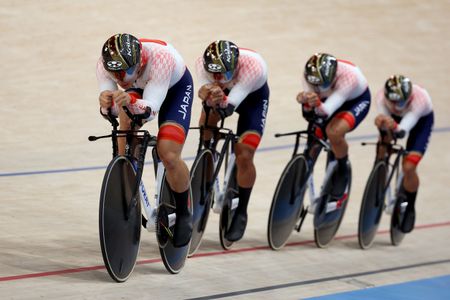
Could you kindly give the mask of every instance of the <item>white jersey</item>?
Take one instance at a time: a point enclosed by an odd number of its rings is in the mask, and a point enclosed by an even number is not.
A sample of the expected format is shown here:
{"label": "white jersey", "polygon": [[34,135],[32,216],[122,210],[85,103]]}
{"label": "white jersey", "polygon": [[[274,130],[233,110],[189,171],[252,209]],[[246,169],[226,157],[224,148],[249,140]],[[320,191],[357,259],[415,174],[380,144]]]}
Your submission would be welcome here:
{"label": "white jersey", "polygon": [[303,87],[306,92],[316,92],[321,100],[326,99],[318,109],[318,113],[329,117],[343,105],[347,101],[353,100],[365,92],[368,87],[367,80],[359,68],[350,62],[342,60],[338,60],[335,80],[333,85],[327,89],[321,89],[309,84],[302,76],[302,83]]}
{"label": "white jersey", "polygon": [[386,98],[384,94],[384,88],[379,91],[376,96],[376,100],[377,106],[379,113],[390,116],[391,114],[402,118],[398,127],[397,126],[397,130],[404,130],[408,133],[416,124],[420,118],[432,112],[432,105],[431,98],[428,93],[425,89],[415,84],[413,84],[412,92],[409,100],[405,106],[401,108],[397,106]]}
{"label": "white jersey", "polygon": [[[119,85],[122,89],[137,88],[143,89],[143,98],[137,100],[134,105],[130,104],[129,107],[132,113],[142,113],[144,107],[150,107],[152,111],[152,119],[159,110],[167,94],[168,90],[178,82],[182,77],[186,69],[186,66],[181,56],[173,46],[162,41],[156,40],[141,39],[142,47],[141,59],[146,63],[144,69],[139,72],[137,79],[133,82],[121,82],[104,69],[102,57],[99,59],[97,65],[97,76],[100,92],[107,90],[113,91],[118,89]],[[118,112],[116,107],[115,113]]]}
{"label": "white jersey", "polygon": [[[246,97],[251,93],[257,90],[263,86],[267,80],[267,66],[263,58],[257,53],[249,49],[239,48],[239,55],[238,64],[233,79],[228,82],[223,83],[219,83],[222,88],[230,91],[227,98],[227,102],[237,108]],[[196,62],[196,71],[200,86],[210,83],[216,82],[212,74],[206,71],[203,66],[203,57],[199,57]]]}

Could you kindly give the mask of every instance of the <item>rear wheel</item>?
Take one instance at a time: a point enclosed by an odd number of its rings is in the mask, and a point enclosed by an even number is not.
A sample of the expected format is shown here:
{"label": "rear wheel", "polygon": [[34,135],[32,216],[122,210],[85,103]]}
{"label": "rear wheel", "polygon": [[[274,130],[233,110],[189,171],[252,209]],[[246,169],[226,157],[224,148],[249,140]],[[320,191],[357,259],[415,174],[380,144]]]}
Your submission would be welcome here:
{"label": "rear wheel", "polygon": [[100,242],[104,263],[109,274],[115,281],[120,282],[126,281],[131,274],[134,268],[139,250],[141,227],[141,209],[139,197],[135,197],[134,193],[136,184],[136,173],[130,160],[124,156],[117,156],[111,162],[106,170],[102,186],[100,198],[99,217],[99,224]]}
{"label": "rear wheel", "polygon": [[[337,232],[343,219],[347,205],[350,196],[352,175],[350,162],[348,162],[349,174],[349,180],[347,188],[342,198],[337,201],[331,198],[330,193],[322,194],[317,205],[314,217],[314,236],[316,245],[320,248],[326,248],[333,239]],[[332,176],[330,176],[328,181],[324,185],[324,191],[331,191],[332,188],[327,188],[327,185],[331,184],[331,180]],[[330,211],[328,205],[331,201],[335,201],[336,208]],[[335,167],[334,173],[337,169]]]}
{"label": "rear wheel", "polygon": [[268,222],[268,242],[270,247],[274,250],[280,249],[284,246],[299,220],[302,211],[304,196],[306,188],[306,182],[308,178],[308,166],[304,155],[297,155],[290,160],[281,175],[274,194],[270,210]]}
{"label": "rear wheel", "polygon": [[229,229],[233,218],[235,210],[232,207],[233,200],[239,197],[238,187],[237,180],[237,169],[236,164],[232,164],[234,165],[228,167],[233,169],[231,169],[231,174],[228,180],[226,187],[224,187],[225,192],[223,202],[223,206],[220,214],[219,227],[219,233],[220,241],[222,248],[226,250],[230,249],[233,243],[232,241],[227,240],[225,236]]}
{"label": "rear wheel", "polygon": [[404,216],[404,212],[402,208],[402,203],[407,201],[403,195],[402,195],[397,196],[397,197],[391,219],[390,234],[391,244],[395,246],[396,246],[400,245],[403,239],[404,239],[405,233],[402,232],[400,228],[403,221]]}
{"label": "rear wheel", "polygon": [[[164,265],[169,272],[173,274],[179,273],[183,267],[188,254],[189,253],[190,243],[182,247],[174,247],[172,240],[174,229],[174,223],[171,227],[170,217],[168,216],[175,214],[176,207],[175,200],[164,175],[160,192],[160,202],[158,210],[158,222],[156,226],[160,253]],[[189,200],[188,206],[192,212],[192,195],[190,192],[188,202]]]}
{"label": "rear wheel", "polygon": [[204,233],[209,215],[213,194],[211,189],[214,170],[213,153],[209,150],[203,150],[196,159],[191,170],[191,185],[193,208],[193,229],[189,255],[193,255],[200,245],[202,237]]}
{"label": "rear wheel", "polygon": [[358,233],[358,238],[359,244],[362,249],[366,249],[371,247],[379,226],[384,207],[385,189],[386,184],[387,168],[385,161],[378,161],[375,165],[368,179],[362,200],[359,218]]}

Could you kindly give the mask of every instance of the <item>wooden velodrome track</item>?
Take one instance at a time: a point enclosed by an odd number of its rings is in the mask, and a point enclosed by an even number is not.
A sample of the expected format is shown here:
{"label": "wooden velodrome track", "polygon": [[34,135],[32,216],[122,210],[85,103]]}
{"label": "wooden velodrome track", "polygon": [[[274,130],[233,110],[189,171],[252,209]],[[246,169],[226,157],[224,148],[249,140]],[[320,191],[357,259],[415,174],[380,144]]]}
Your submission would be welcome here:
{"label": "wooden velodrome track", "polygon": [[[22,1],[0,0],[0,55],[3,75],[0,82],[1,119],[0,172],[0,299],[176,299],[208,296],[263,299],[297,299],[450,274],[450,178],[448,174],[450,163],[450,106],[448,96],[450,64],[447,59],[450,48],[450,0],[344,1],[203,1],[85,1]],[[103,266],[98,238],[98,198],[104,170],[110,158],[110,145],[107,140],[89,144],[87,135],[108,133],[110,127],[98,114],[97,90],[95,67],[103,41],[116,32],[129,32],[141,37],[162,39],[174,44],[193,72],[195,60],[213,39],[232,39],[236,44],[257,50],[268,62],[271,93],[266,132],[256,158],[258,176],[249,207],[249,225],[243,240],[236,244],[233,251],[222,252],[218,237],[218,215],[212,215],[198,255],[189,259],[180,275],[168,275],[160,259],[154,236],[144,231],[138,263],[130,279],[124,284],[113,283]],[[358,64],[367,77],[373,95],[391,73],[403,73],[426,88],[431,94],[436,115],[435,130],[425,157],[419,167],[421,183],[417,206],[417,229],[398,247],[390,246],[388,232],[388,217],[384,217],[379,234],[371,250],[359,250],[356,235],[361,195],[373,160],[374,150],[359,146],[362,140],[375,141],[374,104],[364,123],[349,136],[354,178],[350,203],[343,223],[335,241],[326,249],[317,249],[313,243],[312,217],[308,216],[300,234],[293,234],[287,247],[277,252],[268,250],[266,236],[267,218],[274,189],[279,176],[291,153],[292,139],[274,139],[274,133],[301,129],[307,126],[294,99],[300,88],[299,80],[305,60],[315,51],[325,51]],[[196,148],[197,132],[191,131],[183,155],[191,165]],[[195,99],[191,125],[196,125],[200,110],[200,102]],[[145,126],[149,131],[157,132],[153,123]],[[236,115],[226,122],[234,127]]]}

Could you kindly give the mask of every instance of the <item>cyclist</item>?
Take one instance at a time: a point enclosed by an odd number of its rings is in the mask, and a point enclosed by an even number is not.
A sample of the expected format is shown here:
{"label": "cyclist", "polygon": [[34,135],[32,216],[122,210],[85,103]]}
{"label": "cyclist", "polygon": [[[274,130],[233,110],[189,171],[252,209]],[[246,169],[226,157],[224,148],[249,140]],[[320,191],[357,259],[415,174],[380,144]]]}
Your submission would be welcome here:
{"label": "cyclist", "polygon": [[[181,56],[173,46],[163,41],[146,39],[138,39],[132,35],[124,33],[111,36],[104,44],[97,65],[97,76],[100,92],[99,98],[100,112],[107,119],[109,111],[113,116],[119,116],[119,126],[121,130],[130,130],[131,121],[123,109],[124,106],[133,114],[145,114],[145,122],[153,120],[158,113],[158,121],[159,129],[157,137],[157,147],[158,153],[166,169],[167,180],[174,196],[176,203],[176,223],[174,229],[174,246],[180,247],[189,243],[192,231],[192,217],[188,207],[189,172],[186,164],[181,158],[181,153],[189,128],[191,112],[193,85],[192,77]],[[123,137],[119,142],[119,153],[124,155],[125,141]]]}
{"label": "cyclist", "polygon": [[419,178],[416,169],[426,150],[431,134],[434,121],[434,116],[431,99],[428,93],[424,88],[412,83],[410,79],[402,75],[393,75],[387,79],[383,88],[376,94],[376,101],[379,113],[375,120],[375,124],[378,128],[391,130],[397,133],[398,137],[403,137],[407,134],[409,134],[406,146],[408,153],[405,157],[402,163],[403,175],[404,175],[400,191],[406,198],[407,205],[405,211],[405,215],[400,228],[402,232],[407,233],[413,231],[415,220],[415,202],[419,184]]}
{"label": "cyclist", "polygon": [[327,53],[316,53],[309,58],[305,65],[302,83],[304,90],[297,95],[297,101],[302,104],[303,117],[309,121],[315,114],[322,123],[319,128],[325,129],[325,134],[321,131],[317,134],[325,136],[329,139],[332,151],[337,163],[337,170],[334,174],[332,180],[334,184],[332,194],[334,199],[343,201],[348,197],[344,193],[349,181],[348,152],[348,145],[344,136],[356,128],[367,115],[370,107],[371,97],[367,81],[359,68],[349,61],[339,60]]}
{"label": "cyclist", "polygon": [[[221,117],[230,116],[235,110],[239,115],[237,129],[238,141],[235,148],[237,171],[237,180],[239,191],[239,203],[229,229],[225,236],[230,241],[240,240],[244,234],[247,222],[247,208],[252,188],[256,179],[256,171],[253,159],[256,150],[263,134],[269,101],[269,88],[267,82],[267,67],[265,62],[259,54],[249,49],[239,48],[232,42],[225,40],[218,40],[211,43],[204,52],[203,56],[197,59],[196,68],[200,86],[198,93],[199,98],[209,107],[213,108],[208,120],[208,126],[216,126]],[[205,132],[204,139],[206,144],[212,137],[211,132]],[[199,124],[205,124],[205,110],[203,109],[200,118]]]}

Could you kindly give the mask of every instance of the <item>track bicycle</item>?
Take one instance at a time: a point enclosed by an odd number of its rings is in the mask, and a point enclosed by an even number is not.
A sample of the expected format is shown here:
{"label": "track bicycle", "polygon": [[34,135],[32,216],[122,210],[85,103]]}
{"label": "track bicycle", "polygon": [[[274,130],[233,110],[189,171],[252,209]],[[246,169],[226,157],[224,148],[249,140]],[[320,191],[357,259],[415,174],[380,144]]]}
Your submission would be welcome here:
{"label": "track bicycle", "polygon": [[[213,212],[220,214],[219,227],[219,235],[222,248],[226,250],[230,248],[234,242],[227,240],[226,235],[230,227],[239,199],[237,180],[237,170],[235,162],[234,146],[238,138],[231,129],[223,128],[225,117],[221,114],[221,122],[219,127],[204,125],[199,127],[193,127],[190,129],[198,129],[200,133],[199,143],[196,158],[191,169],[191,187],[193,203],[193,230],[190,250],[188,255],[193,255],[200,245],[208,220],[210,210],[212,207]],[[206,142],[202,139],[205,130],[211,131],[213,137],[211,141]],[[207,124],[211,109],[205,105],[204,107],[206,115],[205,124]],[[222,147],[217,147],[220,142]],[[224,162],[226,165],[222,168]],[[221,185],[220,179],[223,180]]]}
{"label": "track bicycle", "polygon": [[[174,226],[176,220],[175,201],[165,177],[165,169],[158,155],[156,147],[156,137],[151,135],[148,131],[136,129],[147,116],[145,114],[139,115],[132,115],[127,108],[123,108],[131,120],[131,130],[118,130],[118,121],[109,113],[107,118],[113,127],[111,134],[102,136],[89,136],[90,141],[111,137],[113,157],[106,170],[101,189],[99,211],[99,229],[101,250],[105,266],[111,278],[118,282],[124,282],[129,278],[135,266],[140,244],[141,232],[141,226],[152,232],[156,232],[161,257],[165,267],[171,273],[176,274],[183,268],[189,249],[189,244],[183,247],[174,247],[172,242]],[[150,198],[143,183],[142,178],[147,147],[151,147],[154,167],[155,179],[154,206],[150,204]],[[118,138],[126,138],[125,155],[118,155]],[[190,210],[193,204],[188,203]],[[144,207],[144,214],[140,208]]]}
{"label": "track bicycle", "polygon": [[[330,147],[323,133],[323,119],[315,116],[309,121],[307,130],[278,134],[274,137],[290,136],[294,135],[296,138],[292,156],[281,175],[275,190],[269,214],[267,235],[269,246],[274,250],[278,250],[283,247],[294,230],[300,232],[304,220],[308,212],[314,215],[314,237],[316,245],[321,248],[325,247],[331,242],[339,228],[345,212],[350,193],[351,181],[351,169],[350,162],[348,162],[349,180],[342,197],[338,198],[334,197],[334,189],[333,174],[337,172],[338,166]],[[326,172],[319,194],[316,193],[313,174],[313,170],[318,157],[322,149],[327,152]],[[304,197],[308,189],[310,201],[309,205],[304,203]],[[306,139],[303,150],[299,154],[300,144],[300,139]]]}
{"label": "track bicycle", "polygon": [[[363,142],[362,146],[371,145],[376,145],[376,158],[371,172],[368,178],[361,204],[358,226],[358,240],[359,244],[362,249],[367,249],[371,247],[378,229],[382,216],[383,210],[391,216],[390,229],[390,237],[392,245],[399,245],[402,241],[405,234],[400,229],[408,203],[406,197],[402,192],[401,188],[403,176],[400,166],[401,159],[408,153],[403,146],[397,143],[398,138],[403,137],[404,133],[393,133],[384,131],[380,131],[380,137],[378,143],[371,143]],[[390,135],[389,141],[385,141],[388,134]]]}

